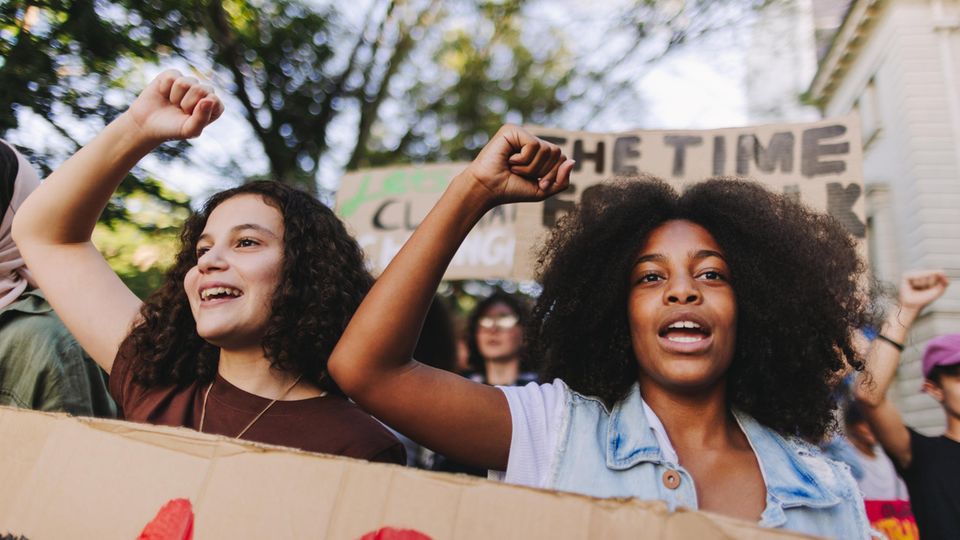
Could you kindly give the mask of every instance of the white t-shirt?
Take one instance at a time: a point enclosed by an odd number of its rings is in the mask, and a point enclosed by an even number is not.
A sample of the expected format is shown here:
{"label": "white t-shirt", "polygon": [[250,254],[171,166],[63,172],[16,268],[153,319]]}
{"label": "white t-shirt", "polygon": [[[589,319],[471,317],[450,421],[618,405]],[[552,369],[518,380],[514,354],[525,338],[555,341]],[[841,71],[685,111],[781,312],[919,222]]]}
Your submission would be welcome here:
{"label": "white t-shirt", "polygon": [[864,474],[858,483],[865,500],[876,500],[880,501],[897,500],[908,500],[909,498],[906,486],[897,474],[893,463],[878,445],[874,450],[875,456],[871,457],[862,453],[857,448],[853,447],[857,454]]}
{"label": "white t-shirt", "polygon": [[[489,477],[509,483],[543,488],[548,487],[549,476],[560,440],[560,433],[569,412],[568,403],[572,392],[562,380],[556,379],[550,384],[531,383],[521,387],[498,387],[506,396],[510,409],[512,424],[512,435],[507,467],[507,471],[490,471]],[[656,437],[662,453],[666,461],[677,464],[678,458],[661,422],[654,412],[643,402],[645,415]]]}

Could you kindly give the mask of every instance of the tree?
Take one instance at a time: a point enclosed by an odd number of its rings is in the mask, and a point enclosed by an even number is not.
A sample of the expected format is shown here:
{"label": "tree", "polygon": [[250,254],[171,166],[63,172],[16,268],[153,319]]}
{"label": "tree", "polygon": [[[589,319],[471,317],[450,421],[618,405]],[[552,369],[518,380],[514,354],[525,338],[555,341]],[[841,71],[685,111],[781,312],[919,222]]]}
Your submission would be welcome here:
{"label": "tree", "polygon": [[[81,144],[65,125],[64,117],[105,126],[123,110],[115,104],[127,102],[118,98],[124,64],[135,58],[145,61],[157,60],[156,41],[170,39],[176,32],[172,26],[159,24],[151,40],[142,40],[136,24],[108,17],[97,11],[95,2],[50,0],[42,2],[16,2],[0,4],[0,136],[19,126],[18,111],[25,109],[46,120],[48,126],[62,137],[64,144],[58,154],[23,146],[17,147],[38,165],[45,175],[57,161],[79,149]],[[105,210],[100,222],[109,226],[130,221],[129,211],[123,202],[130,196],[147,196],[173,212],[189,209],[189,201],[178,195],[171,195],[157,179],[148,177],[140,170],[135,170],[125,179]],[[169,160],[183,153],[187,146],[180,144],[163,146],[157,155]]]}
{"label": "tree", "polygon": [[[468,158],[502,122],[554,123],[576,109],[583,125],[619,100],[636,109],[635,81],[647,66],[688,41],[763,7],[772,0],[620,1],[607,4],[601,17],[593,7],[543,0],[367,0],[364,5],[298,0],[25,0],[0,6],[0,52],[5,60],[0,67],[0,133],[18,126],[18,110],[32,110],[74,145],[79,141],[62,120],[66,116],[92,122],[109,121],[131,97],[126,82],[141,65],[173,57],[195,64],[235,97],[268,168],[261,175],[315,189],[322,160],[340,155],[348,168],[389,163]],[[185,145],[164,146],[161,155],[167,158],[184,154]],[[574,22],[546,15],[573,11],[583,9]],[[345,130],[353,134],[345,145],[336,147],[334,134]],[[597,43],[584,48],[587,36],[600,37]]]}
{"label": "tree", "polygon": [[[179,245],[179,233],[189,214],[188,198],[161,186],[159,197],[142,192],[129,193],[123,202],[124,209],[131,212],[123,219],[115,219],[108,223],[98,222],[93,234],[93,241],[113,269],[133,292],[143,299],[162,284],[166,270],[174,261]],[[167,203],[168,199],[184,203],[172,208]]]}
{"label": "tree", "polygon": [[432,30],[442,35],[430,49],[430,61],[411,62],[405,77],[402,69],[387,99],[367,99],[372,111],[376,104],[391,100],[397,103],[393,108],[406,114],[380,115],[370,136],[354,149],[347,168],[411,161],[469,160],[504,121],[555,126],[570,129],[609,129],[599,121],[601,112],[637,119],[633,126],[639,126],[644,101],[636,89],[647,72],[678,49],[720,30],[748,23],[753,15],[773,4],[793,0],[700,0],[680,2],[665,0],[606,0],[601,11],[593,3],[530,1],[479,1],[471,4],[475,10],[466,23],[452,24],[449,17],[440,17],[445,23]]}

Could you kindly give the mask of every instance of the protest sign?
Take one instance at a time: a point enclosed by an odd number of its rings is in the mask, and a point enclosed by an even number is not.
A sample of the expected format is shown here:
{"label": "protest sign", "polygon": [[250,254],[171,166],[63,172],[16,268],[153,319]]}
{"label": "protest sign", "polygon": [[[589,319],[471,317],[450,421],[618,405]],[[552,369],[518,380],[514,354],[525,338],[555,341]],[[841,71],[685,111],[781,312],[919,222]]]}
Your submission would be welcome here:
{"label": "protest sign", "polygon": [[[591,190],[612,179],[646,174],[662,178],[678,189],[714,176],[738,176],[756,180],[776,192],[796,198],[813,209],[831,214],[865,247],[866,225],[862,173],[862,148],[856,115],[810,123],[769,125],[701,131],[651,130],[619,133],[574,132],[535,126],[525,127],[534,134],[557,144],[576,162],[569,189],[541,203],[509,205],[492,210],[469,235],[446,273],[445,279],[533,279],[535,256],[549,230]],[[347,221],[363,247],[375,272],[382,270],[430,210],[451,179],[467,165],[463,163],[364,170],[344,176],[337,199],[338,213]]]}
{"label": "protest sign", "polygon": [[863,246],[866,233],[865,209],[862,175],[862,151],[857,116],[852,116],[802,124],[767,125],[702,131],[637,131],[606,134],[568,131],[532,126],[525,128],[535,135],[560,145],[566,155],[577,161],[569,189],[538,205],[520,205],[516,221],[517,249],[513,278],[531,278],[534,268],[534,256],[550,228],[567,212],[599,185],[614,178],[646,174],[662,178],[680,191],[692,184],[714,176],[736,176],[749,178],[764,184],[768,189],[794,197],[813,209],[826,212],[838,219]]}
{"label": "protest sign", "polygon": [[513,486],[465,476],[430,472],[241,441],[184,429],[69,416],[0,407],[0,440],[6,441],[0,462],[0,536],[35,540],[68,538],[131,539],[164,514],[161,509],[182,502],[183,512],[194,512],[192,536],[199,539],[304,539],[357,540],[363,538],[578,540],[643,537],[666,540],[739,538],[744,540],[807,538],[792,532],[769,529],[738,519],[687,510],[668,512],[664,502],[598,498]]}
{"label": "protest sign", "polygon": [[[466,167],[466,163],[445,164],[371,169],[345,175],[337,195],[337,212],[357,239],[375,273],[381,272],[395,255],[434,205],[452,178]],[[515,251],[515,234],[514,225],[517,209],[514,204],[491,210],[470,233],[458,251],[445,275],[445,279],[470,279],[507,278],[513,275]]]}

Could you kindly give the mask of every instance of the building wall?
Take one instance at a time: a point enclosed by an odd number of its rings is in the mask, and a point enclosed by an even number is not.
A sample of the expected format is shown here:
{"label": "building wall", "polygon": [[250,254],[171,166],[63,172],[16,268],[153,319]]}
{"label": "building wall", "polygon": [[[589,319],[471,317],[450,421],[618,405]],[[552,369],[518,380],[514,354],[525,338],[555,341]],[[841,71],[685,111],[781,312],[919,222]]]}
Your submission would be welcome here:
{"label": "building wall", "polygon": [[823,109],[826,116],[841,115],[855,109],[860,110],[864,134],[864,171],[871,228],[871,263],[879,278],[897,284],[903,271],[918,268],[945,268],[953,283],[946,296],[933,305],[915,325],[897,380],[895,396],[908,424],[932,434],[943,428],[944,420],[940,407],[932,399],[918,392],[922,381],[919,361],[925,341],[939,334],[960,331],[960,133],[960,3],[956,0],[890,0],[883,2],[874,20],[862,35],[863,44],[851,57],[843,79]]}

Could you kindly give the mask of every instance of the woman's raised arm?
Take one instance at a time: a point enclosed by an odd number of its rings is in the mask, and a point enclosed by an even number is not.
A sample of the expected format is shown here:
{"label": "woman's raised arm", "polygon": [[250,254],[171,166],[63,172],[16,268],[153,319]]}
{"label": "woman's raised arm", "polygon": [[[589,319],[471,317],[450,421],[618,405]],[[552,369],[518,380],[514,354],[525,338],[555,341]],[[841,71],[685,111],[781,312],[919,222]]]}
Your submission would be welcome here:
{"label": "woman's raised arm", "polygon": [[96,222],[116,188],[135,164],[165,140],[195,137],[223,112],[222,105],[211,88],[171,70],[157,76],[124,114],[108,125],[99,135],[52,173],[21,206],[13,222],[13,236],[28,267],[54,309],[83,347],[99,365],[109,372],[120,345],[138,314],[141,302],[119,279],[92,243],[91,236]]}
{"label": "woman's raised arm", "polygon": [[360,405],[392,427],[432,449],[464,463],[495,469],[505,469],[510,447],[511,421],[507,401],[499,390],[417,363],[411,359],[429,304],[447,266],[468,232],[491,207],[508,202],[541,200],[566,188],[573,162],[566,159],[555,145],[539,140],[516,126],[505,126],[499,130],[471,165],[452,181],[445,193],[381,276],[355,314],[328,362],[329,371],[341,388]]}

